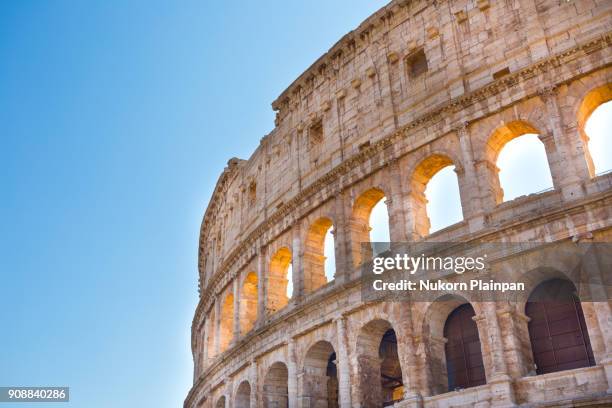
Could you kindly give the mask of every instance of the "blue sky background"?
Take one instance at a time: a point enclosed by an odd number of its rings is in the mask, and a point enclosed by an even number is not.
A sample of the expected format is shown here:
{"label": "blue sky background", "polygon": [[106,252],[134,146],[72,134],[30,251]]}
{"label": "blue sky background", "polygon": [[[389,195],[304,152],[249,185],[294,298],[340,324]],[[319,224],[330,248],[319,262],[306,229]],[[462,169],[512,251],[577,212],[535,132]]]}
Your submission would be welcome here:
{"label": "blue sky background", "polygon": [[[230,157],[248,158],[263,136],[272,129],[274,114],[269,104],[303,71],[342,36],[386,2],[365,0],[228,2],[180,1],[28,1],[0,2],[0,158],[1,162],[0,307],[0,385],[70,385],[72,402],[61,406],[91,408],[180,407],[193,379],[189,328],[197,301],[197,241],[201,218],[217,178]],[[18,404],[20,408],[54,406],[58,404]]]}

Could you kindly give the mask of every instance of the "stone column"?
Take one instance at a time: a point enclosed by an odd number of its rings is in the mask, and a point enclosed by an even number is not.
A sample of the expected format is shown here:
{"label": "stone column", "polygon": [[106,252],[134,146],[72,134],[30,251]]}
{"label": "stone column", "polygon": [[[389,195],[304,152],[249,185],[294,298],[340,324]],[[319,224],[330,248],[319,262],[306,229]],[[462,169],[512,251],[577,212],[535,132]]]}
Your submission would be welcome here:
{"label": "stone column", "polygon": [[338,362],[337,366],[338,370],[338,384],[339,388],[338,392],[339,396],[338,400],[340,408],[349,408],[351,405],[351,387],[349,365],[349,357],[346,334],[346,322],[344,316],[340,316],[335,319],[337,335],[337,358]]}
{"label": "stone column", "polygon": [[549,125],[553,135],[549,138],[544,135],[540,135],[540,139],[544,143],[555,188],[560,190],[565,200],[580,198],[585,194],[584,190],[583,181],[590,179],[589,171],[583,155],[576,156],[573,152],[583,151],[578,147],[580,141],[575,132],[566,135],[564,131],[564,126],[557,100],[558,90],[554,87],[549,86],[540,89],[539,94],[541,98],[545,103],[547,116],[549,120]]}
{"label": "stone column", "polygon": [[202,362],[202,366],[200,372],[204,371],[208,365],[208,337],[210,333],[209,323],[210,321],[207,317],[204,323],[204,329],[203,344],[202,351],[203,355]]}
{"label": "stone column", "polygon": [[520,378],[526,375],[532,368],[532,364],[526,360],[522,350],[521,343],[520,334],[524,329],[518,324],[526,324],[530,319],[523,314],[518,312],[514,307],[506,303],[497,308],[497,314],[500,327],[507,369],[507,371],[511,378]]}
{"label": "stone column", "polygon": [[352,269],[352,258],[350,250],[350,232],[348,229],[348,217],[350,215],[345,212],[344,197],[345,193],[340,192],[336,195],[334,205],[335,212],[334,227],[335,264],[336,270],[335,279],[337,283],[342,284],[350,280],[350,273]]}
{"label": "stone column", "polygon": [[258,306],[257,319],[255,324],[255,328],[261,327],[264,323],[266,319],[267,301],[267,274],[266,249],[262,247],[258,250],[257,259],[257,267],[258,289],[257,287],[258,295]]}
{"label": "stone column", "polygon": [[233,306],[233,313],[234,311],[233,320],[233,334],[232,339],[230,345],[234,344],[239,340],[240,336],[240,292],[239,288],[240,278],[240,273],[235,278],[232,283],[233,287],[233,299],[234,297]]}
{"label": "stone column", "polygon": [[476,231],[483,228],[485,222],[484,209],[493,207],[495,203],[490,195],[484,196],[483,194],[476,169],[470,135],[467,122],[462,122],[454,129],[459,139],[462,159],[462,171],[457,171],[461,202],[464,218],[468,224],[470,231]]}
{"label": "stone column", "polygon": [[250,403],[250,407],[258,407],[259,397],[258,399],[259,392],[257,364],[255,360],[250,361],[249,374],[249,381],[251,386]]}
{"label": "stone column", "polygon": [[491,403],[495,406],[504,407],[516,406],[514,392],[511,379],[508,373],[507,367],[504,355],[502,338],[496,311],[496,302],[483,302],[481,304],[483,313],[473,317],[478,326],[485,367],[487,382],[493,395]]}
{"label": "stone column", "polygon": [[291,303],[298,303],[304,294],[304,255],[303,246],[301,240],[301,229],[299,223],[296,223],[293,228],[291,253],[292,267],[292,279],[293,289],[292,298],[288,301]]}
{"label": "stone column", "polygon": [[288,408],[298,408],[297,401],[297,375],[298,377],[297,368],[297,364],[295,354],[295,340],[292,338],[290,338],[287,345],[287,358],[288,380]]}
{"label": "stone column", "polygon": [[401,169],[397,161],[394,161],[388,168],[390,180],[390,190],[389,195],[386,200],[389,216],[389,229],[391,242],[405,242],[409,241],[406,221],[408,213],[406,202],[405,193],[403,187]]}
{"label": "stone column", "polygon": [[215,316],[214,325],[214,355],[217,356],[220,352],[220,331],[221,333],[220,326],[220,311],[221,307],[218,297],[215,297],[214,302],[214,311],[215,309],[214,318]]}

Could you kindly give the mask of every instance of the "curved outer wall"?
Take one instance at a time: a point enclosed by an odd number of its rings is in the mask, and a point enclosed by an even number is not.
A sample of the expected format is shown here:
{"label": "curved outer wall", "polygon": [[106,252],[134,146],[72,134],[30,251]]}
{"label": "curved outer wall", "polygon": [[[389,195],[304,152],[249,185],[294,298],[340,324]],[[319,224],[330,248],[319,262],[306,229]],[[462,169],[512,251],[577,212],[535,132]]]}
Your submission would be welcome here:
{"label": "curved outer wall", "polygon": [[[264,406],[265,378],[279,361],[287,370],[288,407],[309,406],[304,397],[307,352],[317,341],[328,341],[337,355],[339,406],[367,406],[360,388],[360,340],[370,321],[387,321],[396,332],[404,389],[400,406],[514,405],[582,398],[608,404],[607,390],[612,389],[612,328],[609,303],[583,305],[596,365],[542,376],[529,376],[529,352],[516,332],[526,325],[523,305],[487,305],[472,298],[485,362],[486,384],[458,392],[436,393],[427,356],[424,331],[433,318],[428,304],[361,303],[357,250],[360,225],[356,211],[364,192],[382,191],[386,197],[392,241],[430,241],[549,242],[611,241],[612,174],[594,175],[584,134],[584,120],[597,105],[610,99],[612,79],[612,3],[608,1],[476,0],[440,1],[392,1],[344,37],[284,91],[272,105],[277,114],[275,126],[248,160],[232,159],[220,177],[202,222],[199,249],[199,302],[192,325],[194,381],[184,407]],[[504,141],[520,130],[536,130],[544,144],[554,186],[552,190],[501,203],[494,159],[496,141]],[[464,221],[428,235],[417,192],[418,179],[440,163],[430,157],[443,157],[456,166]],[[334,224],[336,269],[335,279],[313,291],[309,274],[313,257],[307,257],[310,226],[323,217]],[[277,312],[268,303],[276,281],[270,278],[272,257],[283,246],[292,253],[294,296]],[[248,275],[252,280],[249,293],[244,288]]]}

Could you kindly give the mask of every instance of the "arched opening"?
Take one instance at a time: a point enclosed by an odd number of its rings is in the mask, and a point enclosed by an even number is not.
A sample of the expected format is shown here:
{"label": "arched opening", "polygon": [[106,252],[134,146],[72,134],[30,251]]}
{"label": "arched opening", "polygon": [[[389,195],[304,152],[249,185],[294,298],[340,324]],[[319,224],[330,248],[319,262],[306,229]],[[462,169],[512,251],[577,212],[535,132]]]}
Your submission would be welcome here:
{"label": "arched opening", "polygon": [[435,154],[422,161],[415,170],[411,182],[411,197],[415,227],[415,231],[419,236],[423,237],[433,232],[461,221],[463,216],[458,181],[453,162],[449,157],[439,154]]}
{"label": "arched opening", "polygon": [[578,124],[582,140],[585,147],[585,154],[590,174],[592,177],[612,170],[612,129],[612,83],[594,89],[588,93],[581,104],[578,113]]}
{"label": "arched opening", "polygon": [[225,408],[226,406],[226,400],[225,396],[221,396],[217,401],[215,405],[215,408]]}
{"label": "arched opening", "polygon": [[487,159],[494,174],[492,174],[491,187],[497,203],[509,201],[521,196],[542,192],[554,188],[547,155],[545,147],[539,136],[540,132],[534,126],[522,121],[514,121],[497,129],[489,139],[487,146]]}
{"label": "arched opening", "polygon": [[268,312],[273,313],[285,307],[292,295],[293,288],[292,279],[292,270],[291,266],[292,258],[291,251],[285,247],[281,247],[274,255],[271,259],[268,278],[268,284],[267,291],[268,295],[267,304]]}
{"label": "arched opening", "polygon": [[223,302],[221,307],[220,320],[220,352],[225,351],[228,347],[233,338],[234,314],[234,297],[232,293],[228,293],[225,298]]}
{"label": "arched opening", "polygon": [[244,381],[240,383],[240,384],[237,390],[234,404],[234,408],[250,408],[251,387],[248,381]]}
{"label": "arched opening", "polygon": [[288,408],[288,371],[286,365],[281,362],[276,362],[269,369],[264,379],[263,390],[263,406],[266,408]]}
{"label": "arched opening", "polygon": [[301,378],[301,387],[302,395],[300,396],[301,406],[305,406],[323,408],[338,408],[338,381],[336,365],[336,354],[331,343],[324,341],[320,341],[311,347],[307,353],[304,362],[303,374]]}
{"label": "arched opening", "polygon": [[303,261],[304,263],[304,292],[309,294],[334,279],[335,270],[335,266],[333,226],[332,221],[328,218],[319,218],[310,227],[306,236]]}
{"label": "arched opening", "polygon": [[473,308],[468,302],[458,307],[450,313],[446,321],[444,329],[444,336],[447,341],[445,347],[446,362],[448,383],[448,391],[467,388],[486,384],[485,373],[477,325],[472,318],[476,315]]}
{"label": "arched opening", "polygon": [[258,303],[258,278],[256,272],[249,272],[245,278],[242,287],[240,299],[240,329],[242,334],[249,332],[254,326],[257,319]]}
{"label": "arched opening", "polygon": [[402,371],[398,353],[398,346],[396,334],[390,323],[384,320],[374,320],[363,327],[360,332],[357,341],[358,364],[359,370],[359,382],[361,397],[361,406],[370,407],[380,407],[389,405],[403,398],[403,386]]}
{"label": "arched opening", "polygon": [[529,335],[537,374],[542,374],[595,365],[594,358],[580,301],[573,283],[567,280],[555,278],[542,283],[535,288],[528,299],[525,309],[525,313],[530,319],[528,326]]}
{"label": "arched opening", "polygon": [[215,339],[216,319],[214,307],[212,307],[208,315],[207,322],[207,357],[209,360],[214,358],[216,356],[215,343]]}
{"label": "arched opening", "polygon": [[[381,190],[377,188],[372,188],[361,194],[356,200],[354,204],[350,229],[351,231],[351,240],[353,257],[355,266],[360,265],[364,259],[368,259],[371,255],[371,250],[375,253],[383,252],[387,249],[387,245],[381,245],[374,247],[376,243],[386,243],[390,242],[389,222],[389,216],[387,206],[385,202],[385,193]],[[364,243],[374,243],[370,246],[363,246]]]}

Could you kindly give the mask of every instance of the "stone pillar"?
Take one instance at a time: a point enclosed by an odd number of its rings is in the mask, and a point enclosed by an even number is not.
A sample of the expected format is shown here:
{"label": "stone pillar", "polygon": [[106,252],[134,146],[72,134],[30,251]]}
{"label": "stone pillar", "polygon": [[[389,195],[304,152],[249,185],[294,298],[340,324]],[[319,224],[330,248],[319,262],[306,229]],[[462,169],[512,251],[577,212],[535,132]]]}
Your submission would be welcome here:
{"label": "stone pillar", "polygon": [[405,195],[403,188],[401,169],[397,161],[394,161],[388,168],[390,183],[390,191],[386,201],[389,217],[389,229],[391,242],[405,242],[409,241],[406,221],[408,213],[406,203]]}
{"label": "stone pillar", "polygon": [[582,151],[579,147],[580,140],[574,132],[568,135],[564,133],[560,110],[557,101],[557,97],[558,91],[556,87],[543,87],[539,92],[540,97],[545,103],[547,116],[549,120],[549,125],[553,135],[549,138],[544,135],[540,135],[540,139],[544,143],[555,188],[561,191],[564,200],[569,200],[579,198],[585,194],[583,182],[590,179],[589,171],[583,154],[577,156],[572,152]]}
{"label": "stone pillar", "polygon": [[259,398],[258,399],[259,392],[257,364],[256,360],[251,360],[249,368],[249,381],[251,386],[250,403],[250,407],[257,407],[260,405],[258,404]]}
{"label": "stone pillar", "polygon": [[257,255],[258,300],[258,306],[257,319],[255,324],[255,328],[259,328],[265,323],[267,306],[267,275],[266,248],[260,248]]}
{"label": "stone pillar", "polygon": [[297,375],[298,377],[297,369],[297,365],[295,353],[295,340],[292,338],[290,338],[287,345],[287,358],[288,380],[288,408],[298,408],[297,403]]}
{"label": "stone pillar", "polygon": [[485,372],[492,395],[491,404],[497,407],[507,407],[516,406],[514,392],[511,379],[508,372],[504,354],[502,338],[496,311],[496,302],[483,302],[481,304],[483,313],[473,317],[478,326],[482,350],[485,363]]}
{"label": "stone pillar", "polygon": [[481,184],[479,181],[474,159],[470,135],[467,122],[462,122],[454,129],[459,139],[462,159],[462,171],[457,171],[461,202],[464,218],[468,224],[470,231],[476,231],[483,228],[485,222],[484,209],[491,208],[496,204],[490,195],[484,196],[481,190]]}
{"label": "stone pillar", "polygon": [[301,230],[300,226],[297,222],[293,227],[291,255],[292,265],[292,279],[293,289],[292,298],[288,300],[291,303],[298,303],[304,294],[304,255],[303,246],[301,240]]}
{"label": "stone pillar", "polygon": [[214,302],[214,311],[215,309],[214,318],[215,318],[214,323],[214,355],[217,356],[220,352],[220,334],[221,330],[220,323],[221,314],[220,311],[221,307],[218,297],[215,297]]}
{"label": "stone pillar", "polygon": [[342,284],[350,280],[350,272],[352,269],[352,259],[350,251],[350,233],[348,229],[348,215],[345,210],[344,199],[345,193],[338,193],[335,198],[334,206],[335,210],[334,230],[335,262],[336,269],[335,276],[335,280],[337,283]]}
{"label": "stone pillar", "polygon": [[202,350],[203,355],[202,362],[202,366],[200,372],[204,371],[208,365],[208,336],[210,335],[210,331],[209,324],[210,321],[207,317],[204,323],[204,325],[203,347]]}
{"label": "stone pillar", "polygon": [[240,278],[240,274],[238,274],[232,283],[233,297],[233,313],[234,311],[233,320],[233,335],[230,344],[231,345],[235,344],[239,339],[240,337],[240,292],[239,288]]}
{"label": "stone pillar", "polygon": [[518,326],[525,325],[530,319],[523,314],[518,312],[514,307],[506,303],[497,308],[497,314],[500,327],[507,369],[507,371],[511,378],[520,378],[526,375],[532,368],[532,363],[526,360],[522,350],[520,333],[526,329]]}
{"label": "stone pillar", "polygon": [[351,387],[349,367],[349,357],[346,334],[346,322],[344,316],[340,316],[335,319],[337,335],[337,360],[338,362],[337,366],[339,390],[338,391],[338,400],[340,408],[349,408],[351,405]]}

